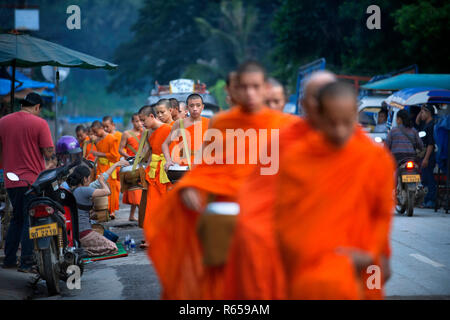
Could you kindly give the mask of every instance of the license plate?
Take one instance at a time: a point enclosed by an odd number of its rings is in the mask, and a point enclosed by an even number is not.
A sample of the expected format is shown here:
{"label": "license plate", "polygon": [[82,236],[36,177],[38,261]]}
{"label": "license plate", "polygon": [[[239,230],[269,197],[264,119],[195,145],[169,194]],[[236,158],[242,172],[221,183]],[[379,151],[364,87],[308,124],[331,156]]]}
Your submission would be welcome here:
{"label": "license plate", "polygon": [[40,226],[30,227],[29,231],[30,235],[30,239],[34,239],[41,238],[45,237],[56,236],[58,232],[57,227],[57,223],[51,223],[53,224],[42,225]]}
{"label": "license plate", "polygon": [[420,175],[402,175],[402,182],[406,183],[413,182],[418,182],[422,181],[420,179]]}

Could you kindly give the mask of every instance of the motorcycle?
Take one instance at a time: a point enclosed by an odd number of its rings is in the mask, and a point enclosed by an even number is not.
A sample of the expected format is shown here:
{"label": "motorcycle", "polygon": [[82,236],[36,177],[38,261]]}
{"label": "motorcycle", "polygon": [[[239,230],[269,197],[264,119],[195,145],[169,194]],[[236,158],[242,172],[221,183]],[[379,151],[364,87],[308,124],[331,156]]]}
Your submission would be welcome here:
{"label": "motorcycle", "polygon": [[[71,191],[60,187],[72,168],[81,162],[78,161],[55,169],[46,170],[40,173],[36,180],[32,185],[27,181],[29,189],[25,194],[25,208],[29,213],[30,224],[29,237],[34,240],[35,255],[39,272],[39,277],[45,280],[49,295],[60,294],[59,280],[66,281],[75,271],[69,266],[78,266],[81,276],[84,268],[82,259],[88,256],[82,248],[79,240],[78,215],[76,200]],[[19,177],[10,171],[6,176],[13,181],[20,181]]]}
{"label": "motorcycle", "polygon": [[409,217],[413,216],[414,206],[420,204],[423,200],[425,194],[423,186],[421,183],[421,178],[418,170],[418,166],[416,162],[410,159],[404,159],[399,165],[397,171],[397,179],[396,196],[397,200],[396,205],[396,209],[397,213],[402,214],[406,212]]}
{"label": "motorcycle", "polygon": [[6,239],[7,232],[9,225],[11,217],[11,213],[12,209],[5,186],[3,178],[3,170],[0,170],[0,249],[4,248],[4,246]]}

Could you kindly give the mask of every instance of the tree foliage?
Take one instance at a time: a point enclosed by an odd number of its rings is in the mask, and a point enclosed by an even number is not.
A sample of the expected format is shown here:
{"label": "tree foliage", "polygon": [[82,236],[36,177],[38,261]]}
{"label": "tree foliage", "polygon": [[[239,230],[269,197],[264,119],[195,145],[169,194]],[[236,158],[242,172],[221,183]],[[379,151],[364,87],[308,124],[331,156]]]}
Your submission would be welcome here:
{"label": "tree foliage", "polygon": [[417,63],[421,72],[438,73],[449,72],[449,46],[445,44],[449,31],[448,17],[450,4],[442,1],[395,1],[379,0],[376,4],[381,8],[381,30],[369,30],[366,25],[366,21],[369,16],[366,12],[367,7],[374,4],[372,0],[350,1],[341,1],[327,0],[323,1],[307,0],[299,2],[294,0],[283,0],[272,24],[273,31],[276,35],[276,45],[273,51],[273,59],[277,62],[276,75],[282,79],[289,79],[289,84],[293,87],[298,67],[321,57],[326,57],[327,67],[336,72],[361,75],[373,75],[391,71]]}

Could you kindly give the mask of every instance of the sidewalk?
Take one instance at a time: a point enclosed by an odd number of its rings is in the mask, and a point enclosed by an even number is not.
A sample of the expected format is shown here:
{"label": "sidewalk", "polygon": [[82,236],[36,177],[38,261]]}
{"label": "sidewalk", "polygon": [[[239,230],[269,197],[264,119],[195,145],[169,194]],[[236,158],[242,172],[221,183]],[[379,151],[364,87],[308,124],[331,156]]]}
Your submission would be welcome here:
{"label": "sidewalk", "polygon": [[[0,300],[25,300],[30,298],[33,294],[30,283],[36,275],[18,272],[17,269],[4,269],[0,267]],[[138,222],[133,222],[128,220],[130,207],[129,205],[125,205],[120,202],[121,208],[116,213],[116,217],[115,219],[103,224],[106,228],[128,228],[137,227]],[[0,266],[5,258],[4,249],[0,249]],[[17,254],[20,258],[20,248]]]}

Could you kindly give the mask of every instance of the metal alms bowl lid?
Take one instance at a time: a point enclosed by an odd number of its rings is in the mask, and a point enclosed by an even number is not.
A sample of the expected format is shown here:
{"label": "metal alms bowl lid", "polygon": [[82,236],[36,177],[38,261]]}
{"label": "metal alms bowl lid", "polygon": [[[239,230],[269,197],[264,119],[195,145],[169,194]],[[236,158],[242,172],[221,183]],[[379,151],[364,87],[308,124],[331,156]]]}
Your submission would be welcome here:
{"label": "metal alms bowl lid", "polygon": [[[120,172],[131,172],[133,167],[133,165],[128,165],[130,166],[125,166],[120,169]],[[140,164],[136,166],[136,169],[140,167],[146,168],[145,167],[143,164]]]}
{"label": "metal alms bowl lid", "polygon": [[169,171],[189,171],[189,167],[187,166],[181,166],[177,164],[176,164],[174,165],[173,165],[169,167]]}
{"label": "metal alms bowl lid", "polygon": [[233,215],[237,215],[240,211],[240,207],[238,203],[234,202],[212,202],[207,205],[205,212],[209,214]]}

